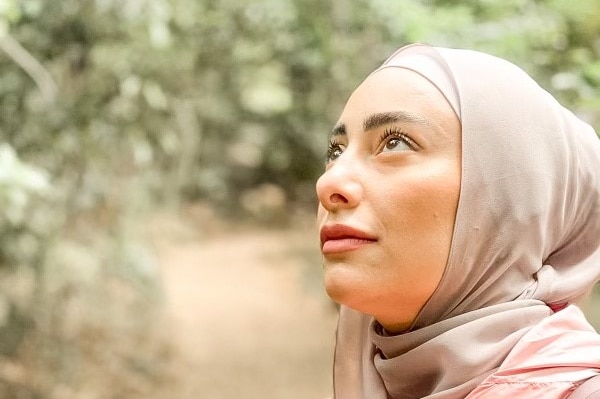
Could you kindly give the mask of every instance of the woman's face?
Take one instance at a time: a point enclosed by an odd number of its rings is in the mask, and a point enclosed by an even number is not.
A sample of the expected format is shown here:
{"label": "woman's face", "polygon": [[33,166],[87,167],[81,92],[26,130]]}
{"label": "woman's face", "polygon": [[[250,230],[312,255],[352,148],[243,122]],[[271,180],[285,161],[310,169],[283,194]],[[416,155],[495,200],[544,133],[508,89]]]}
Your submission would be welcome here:
{"label": "woman's face", "polygon": [[385,68],[369,76],[350,97],[336,126],[331,133],[326,170],[316,184],[319,201],[318,218],[321,235],[326,291],[336,302],[373,316],[390,332],[399,332],[409,327],[440,281],[448,258],[460,189],[461,171],[461,129],[459,120],[446,100],[436,87],[416,72],[399,68]]}

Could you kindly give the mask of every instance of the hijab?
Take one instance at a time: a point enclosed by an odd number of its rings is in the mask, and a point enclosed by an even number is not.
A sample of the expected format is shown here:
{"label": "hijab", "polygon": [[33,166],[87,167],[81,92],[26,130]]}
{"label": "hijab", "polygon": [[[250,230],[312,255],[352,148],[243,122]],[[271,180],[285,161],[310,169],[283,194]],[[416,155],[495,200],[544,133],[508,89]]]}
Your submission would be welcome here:
{"label": "hijab", "polygon": [[462,125],[462,167],[461,188],[450,252],[442,279],[408,331],[391,337],[372,317],[341,305],[337,334],[334,369],[335,397],[341,399],[431,398],[440,399],[463,398],[498,367],[521,337],[534,325],[557,310],[586,296],[600,278],[600,141],[592,128],[562,106],[522,70],[508,61],[476,51],[440,48],[417,44],[398,49],[375,73],[384,68],[406,68],[420,74],[436,86],[452,106]]}

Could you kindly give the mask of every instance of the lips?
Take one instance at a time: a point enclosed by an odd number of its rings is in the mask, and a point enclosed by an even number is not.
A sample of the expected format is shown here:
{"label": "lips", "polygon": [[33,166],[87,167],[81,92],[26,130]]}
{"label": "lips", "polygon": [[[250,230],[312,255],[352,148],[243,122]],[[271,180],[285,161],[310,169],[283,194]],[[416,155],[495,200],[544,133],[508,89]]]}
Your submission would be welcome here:
{"label": "lips", "polygon": [[336,224],[325,226],[321,229],[320,233],[321,247],[324,255],[356,250],[370,244],[377,242],[377,238],[372,235],[358,229],[345,225]]}

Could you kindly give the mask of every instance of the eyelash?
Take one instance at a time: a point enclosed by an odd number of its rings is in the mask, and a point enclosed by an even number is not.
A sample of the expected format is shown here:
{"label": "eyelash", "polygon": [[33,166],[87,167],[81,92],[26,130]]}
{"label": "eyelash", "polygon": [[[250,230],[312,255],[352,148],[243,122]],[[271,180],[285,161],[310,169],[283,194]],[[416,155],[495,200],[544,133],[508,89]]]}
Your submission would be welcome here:
{"label": "eyelash", "polygon": [[[416,143],[401,130],[395,127],[391,127],[385,129],[383,133],[380,136],[378,141],[380,147],[388,143],[390,138],[398,139],[402,141],[409,147],[413,150],[417,148]],[[329,143],[326,156],[326,162],[331,162],[334,151],[339,149],[343,151],[342,144],[334,139],[332,139]]]}
{"label": "eyelash", "polygon": [[379,138],[380,147],[382,144],[386,145],[390,138],[394,138],[402,141],[409,147],[414,150],[415,150],[417,146],[416,143],[401,130],[395,127],[389,127],[391,128],[386,128]]}
{"label": "eyelash", "polygon": [[343,145],[334,139],[331,139],[330,143],[329,141],[326,157],[326,163],[328,163],[332,161],[333,152],[338,149]]}

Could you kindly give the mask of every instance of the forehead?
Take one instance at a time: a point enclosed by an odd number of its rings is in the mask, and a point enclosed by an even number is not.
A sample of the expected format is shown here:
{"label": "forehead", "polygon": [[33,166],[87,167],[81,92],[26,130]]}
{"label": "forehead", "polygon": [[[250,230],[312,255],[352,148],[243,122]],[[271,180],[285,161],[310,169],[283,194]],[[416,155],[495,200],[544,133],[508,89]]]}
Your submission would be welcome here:
{"label": "forehead", "polygon": [[373,73],[352,93],[340,118],[340,122],[357,128],[359,123],[372,114],[383,112],[401,112],[417,116],[437,125],[448,119],[458,119],[450,105],[440,91],[428,80],[419,74],[410,70],[402,68],[384,68]]}

